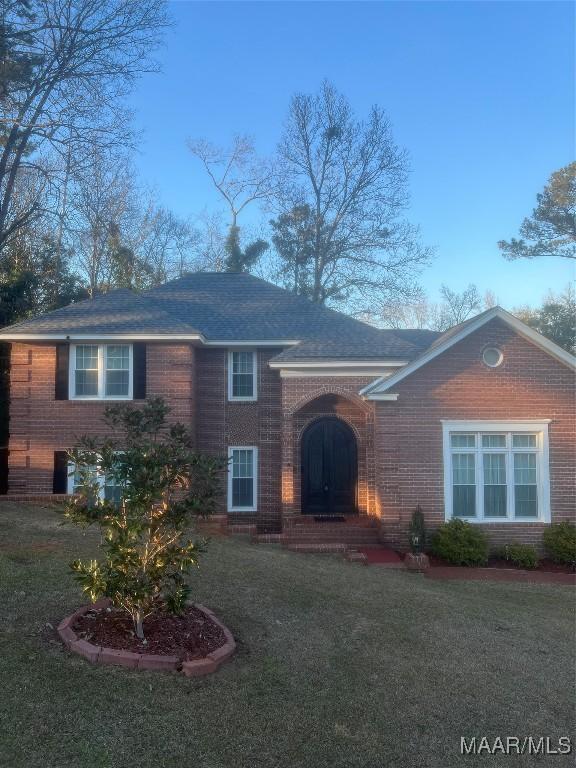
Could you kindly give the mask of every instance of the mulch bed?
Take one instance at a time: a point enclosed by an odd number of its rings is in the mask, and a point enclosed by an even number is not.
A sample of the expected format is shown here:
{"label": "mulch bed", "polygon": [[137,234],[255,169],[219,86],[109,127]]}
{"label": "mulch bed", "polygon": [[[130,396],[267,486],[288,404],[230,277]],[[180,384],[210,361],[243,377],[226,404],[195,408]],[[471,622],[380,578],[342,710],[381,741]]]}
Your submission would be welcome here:
{"label": "mulch bed", "polygon": [[182,661],[189,661],[203,658],[225,644],[226,638],[223,629],[211,620],[211,618],[194,606],[187,606],[183,615],[179,616],[166,612],[159,612],[144,620],[145,644],[135,636],[131,619],[123,612],[111,609],[92,609],[77,619],[72,628],[78,637],[98,646],[142,654],[157,654],[177,657]]}
{"label": "mulch bed", "polygon": [[[554,573],[562,573],[575,574],[574,569],[569,565],[559,564],[547,559],[540,559],[537,568],[529,569],[531,572]],[[520,568],[508,560],[496,558],[490,558],[487,564],[482,566],[473,566],[476,568],[506,569],[515,571],[520,570],[529,570]],[[449,568],[459,568],[464,567],[451,564],[429,553],[430,566],[434,567]]]}
{"label": "mulch bed", "polygon": [[366,555],[368,564],[382,564],[397,565],[401,566],[403,561],[401,556],[395,551],[391,549],[383,547],[357,547],[356,549]]}

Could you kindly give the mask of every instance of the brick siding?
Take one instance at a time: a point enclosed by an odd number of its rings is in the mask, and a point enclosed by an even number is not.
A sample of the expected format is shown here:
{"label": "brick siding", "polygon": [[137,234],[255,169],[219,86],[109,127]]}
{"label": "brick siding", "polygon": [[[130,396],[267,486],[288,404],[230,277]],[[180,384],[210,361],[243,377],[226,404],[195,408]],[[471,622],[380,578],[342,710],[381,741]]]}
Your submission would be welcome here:
{"label": "brick siding", "polygon": [[376,515],[374,449],[374,409],[372,404],[361,399],[358,395],[359,390],[372,381],[374,377],[313,377],[282,379],[283,444],[282,461],[282,493],[285,515],[299,514],[300,508],[301,482],[301,438],[307,427],[316,420],[324,416],[335,416],[346,422],[353,429],[357,442],[358,464],[358,478],[357,501],[359,513]]}
{"label": "brick siding", "polygon": [[[280,530],[282,517],[292,517],[300,512],[301,436],[309,424],[323,416],[337,416],[353,429],[358,446],[358,512],[381,518],[382,540],[399,547],[406,546],[409,517],[417,504],[422,505],[429,529],[444,521],[442,419],[549,419],[552,520],[573,519],[576,502],[574,463],[575,444],[574,373],[496,319],[397,385],[398,401],[376,402],[362,400],[357,394],[373,377],[281,377],[267,365],[280,349],[260,349],[257,356],[258,396],[257,402],[229,402],[227,396],[227,350],[183,344],[150,343],[147,354],[147,394],[163,396],[172,408],[171,419],[186,423],[194,433],[198,449],[216,455],[226,455],[229,445],[255,445],[259,450],[258,512],[231,514],[232,522],[255,525],[260,532]],[[50,494],[52,489],[54,451],[70,448],[81,434],[105,435],[102,415],[107,402],[55,401],[55,355],[54,344],[12,344],[9,477],[9,494]],[[485,524],[494,545],[514,540],[540,544],[543,524]],[[480,362],[483,347],[496,344],[504,351],[504,362],[492,370]],[[223,475],[219,513],[227,512],[226,487]]]}
{"label": "brick siding", "polygon": [[[397,401],[376,402],[376,437],[377,491],[382,512],[382,536],[385,542],[402,547],[407,546],[407,528],[413,510],[418,504],[422,507],[428,527],[432,529],[444,521],[443,454],[441,420],[465,420],[550,419],[549,432],[551,507],[553,521],[576,518],[576,476],[574,469],[576,438],[574,402],[574,375],[570,369],[517,334],[499,319],[495,319],[399,383],[394,391],[400,393]],[[494,547],[514,541],[540,545],[543,527],[542,523],[482,523]],[[481,360],[483,348],[496,345],[503,351],[504,359],[500,366],[491,370]]]}
{"label": "brick siding", "polygon": [[[258,518],[262,527],[278,528],[281,523],[280,474],[281,442],[281,385],[279,373],[268,366],[269,359],[280,353],[281,349],[259,349],[257,356],[257,401],[237,402],[227,400],[227,349],[197,349],[197,387],[198,401],[197,424],[197,444],[199,449],[215,455],[227,456],[228,446],[256,446],[259,450],[257,513],[232,513],[232,519],[247,524]],[[225,477],[224,477],[219,511],[226,511],[227,505]]]}
{"label": "brick siding", "polygon": [[[11,367],[10,440],[8,494],[44,494],[52,492],[54,461],[54,451],[72,448],[79,437],[85,434],[105,437],[107,429],[102,417],[108,401],[55,400],[55,384],[56,350],[54,345],[28,344],[12,344]],[[195,350],[191,345],[175,344],[149,344],[147,354],[147,395],[163,396],[172,408],[170,420],[181,421],[194,429],[194,403],[195,395],[194,356]]]}

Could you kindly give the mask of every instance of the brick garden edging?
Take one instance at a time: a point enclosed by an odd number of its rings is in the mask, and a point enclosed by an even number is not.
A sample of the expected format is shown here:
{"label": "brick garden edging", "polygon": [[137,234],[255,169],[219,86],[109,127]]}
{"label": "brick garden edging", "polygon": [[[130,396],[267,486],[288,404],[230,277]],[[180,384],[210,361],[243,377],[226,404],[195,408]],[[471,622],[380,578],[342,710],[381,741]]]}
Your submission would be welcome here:
{"label": "brick garden edging", "polygon": [[226,640],[225,644],[210,653],[204,658],[183,662],[175,656],[155,654],[141,654],[128,651],[97,646],[77,636],[72,627],[76,620],[90,610],[107,608],[110,604],[110,600],[104,599],[92,604],[83,606],[62,621],[56,630],[68,649],[93,663],[112,665],[149,670],[180,671],[186,676],[191,677],[202,676],[216,671],[235,652],[236,643],[229,629],[223,625],[211,610],[199,604],[193,605],[223,630]]}

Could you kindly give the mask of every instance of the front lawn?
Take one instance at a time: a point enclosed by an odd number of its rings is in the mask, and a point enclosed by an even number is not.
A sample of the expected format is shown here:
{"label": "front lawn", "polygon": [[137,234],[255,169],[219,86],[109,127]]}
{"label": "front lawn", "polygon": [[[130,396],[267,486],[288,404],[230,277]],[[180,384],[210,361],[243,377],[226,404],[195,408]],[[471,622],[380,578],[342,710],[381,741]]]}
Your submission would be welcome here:
{"label": "front lawn", "polygon": [[[213,541],[193,582],[193,597],[214,610],[235,634],[239,647],[236,657],[215,675],[201,679],[91,665],[63,648],[52,628],[83,601],[66,565],[74,557],[95,551],[96,533],[60,526],[57,512],[0,501],[0,766],[10,768],[358,768],[541,764],[542,758],[461,757],[460,736],[574,736],[574,591],[572,587],[486,582],[433,581],[415,574],[347,564],[340,558],[296,554],[235,539]],[[572,765],[573,755],[551,759],[555,766]]]}

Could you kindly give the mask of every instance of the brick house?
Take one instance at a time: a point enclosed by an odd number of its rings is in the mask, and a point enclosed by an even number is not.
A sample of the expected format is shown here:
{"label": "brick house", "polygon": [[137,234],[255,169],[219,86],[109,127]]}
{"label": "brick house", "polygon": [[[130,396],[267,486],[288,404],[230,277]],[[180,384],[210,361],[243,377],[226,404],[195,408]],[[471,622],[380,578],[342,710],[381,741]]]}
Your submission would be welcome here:
{"label": "brick house", "polygon": [[[574,379],[575,358],[500,308],[494,308],[442,334],[424,330],[381,330],[320,306],[247,274],[197,273],[140,294],[121,289],[1,330],[0,340],[12,343],[8,495],[33,496],[74,492],[74,482],[65,453],[82,433],[103,434],[102,411],[109,402],[163,396],[172,408],[171,417],[191,427],[199,450],[229,457],[229,472],[223,480],[222,511],[234,525],[247,525],[261,532],[292,532],[295,541],[311,538],[362,543],[379,539],[400,548],[406,546],[408,522],[415,507],[420,504],[430,529],[453,516],[482,525],[495,545],[512,541],[540,544],[543,527],[551,521],[573,519],[576,506]],[[103,493],[113,492],[103,480]]]}

